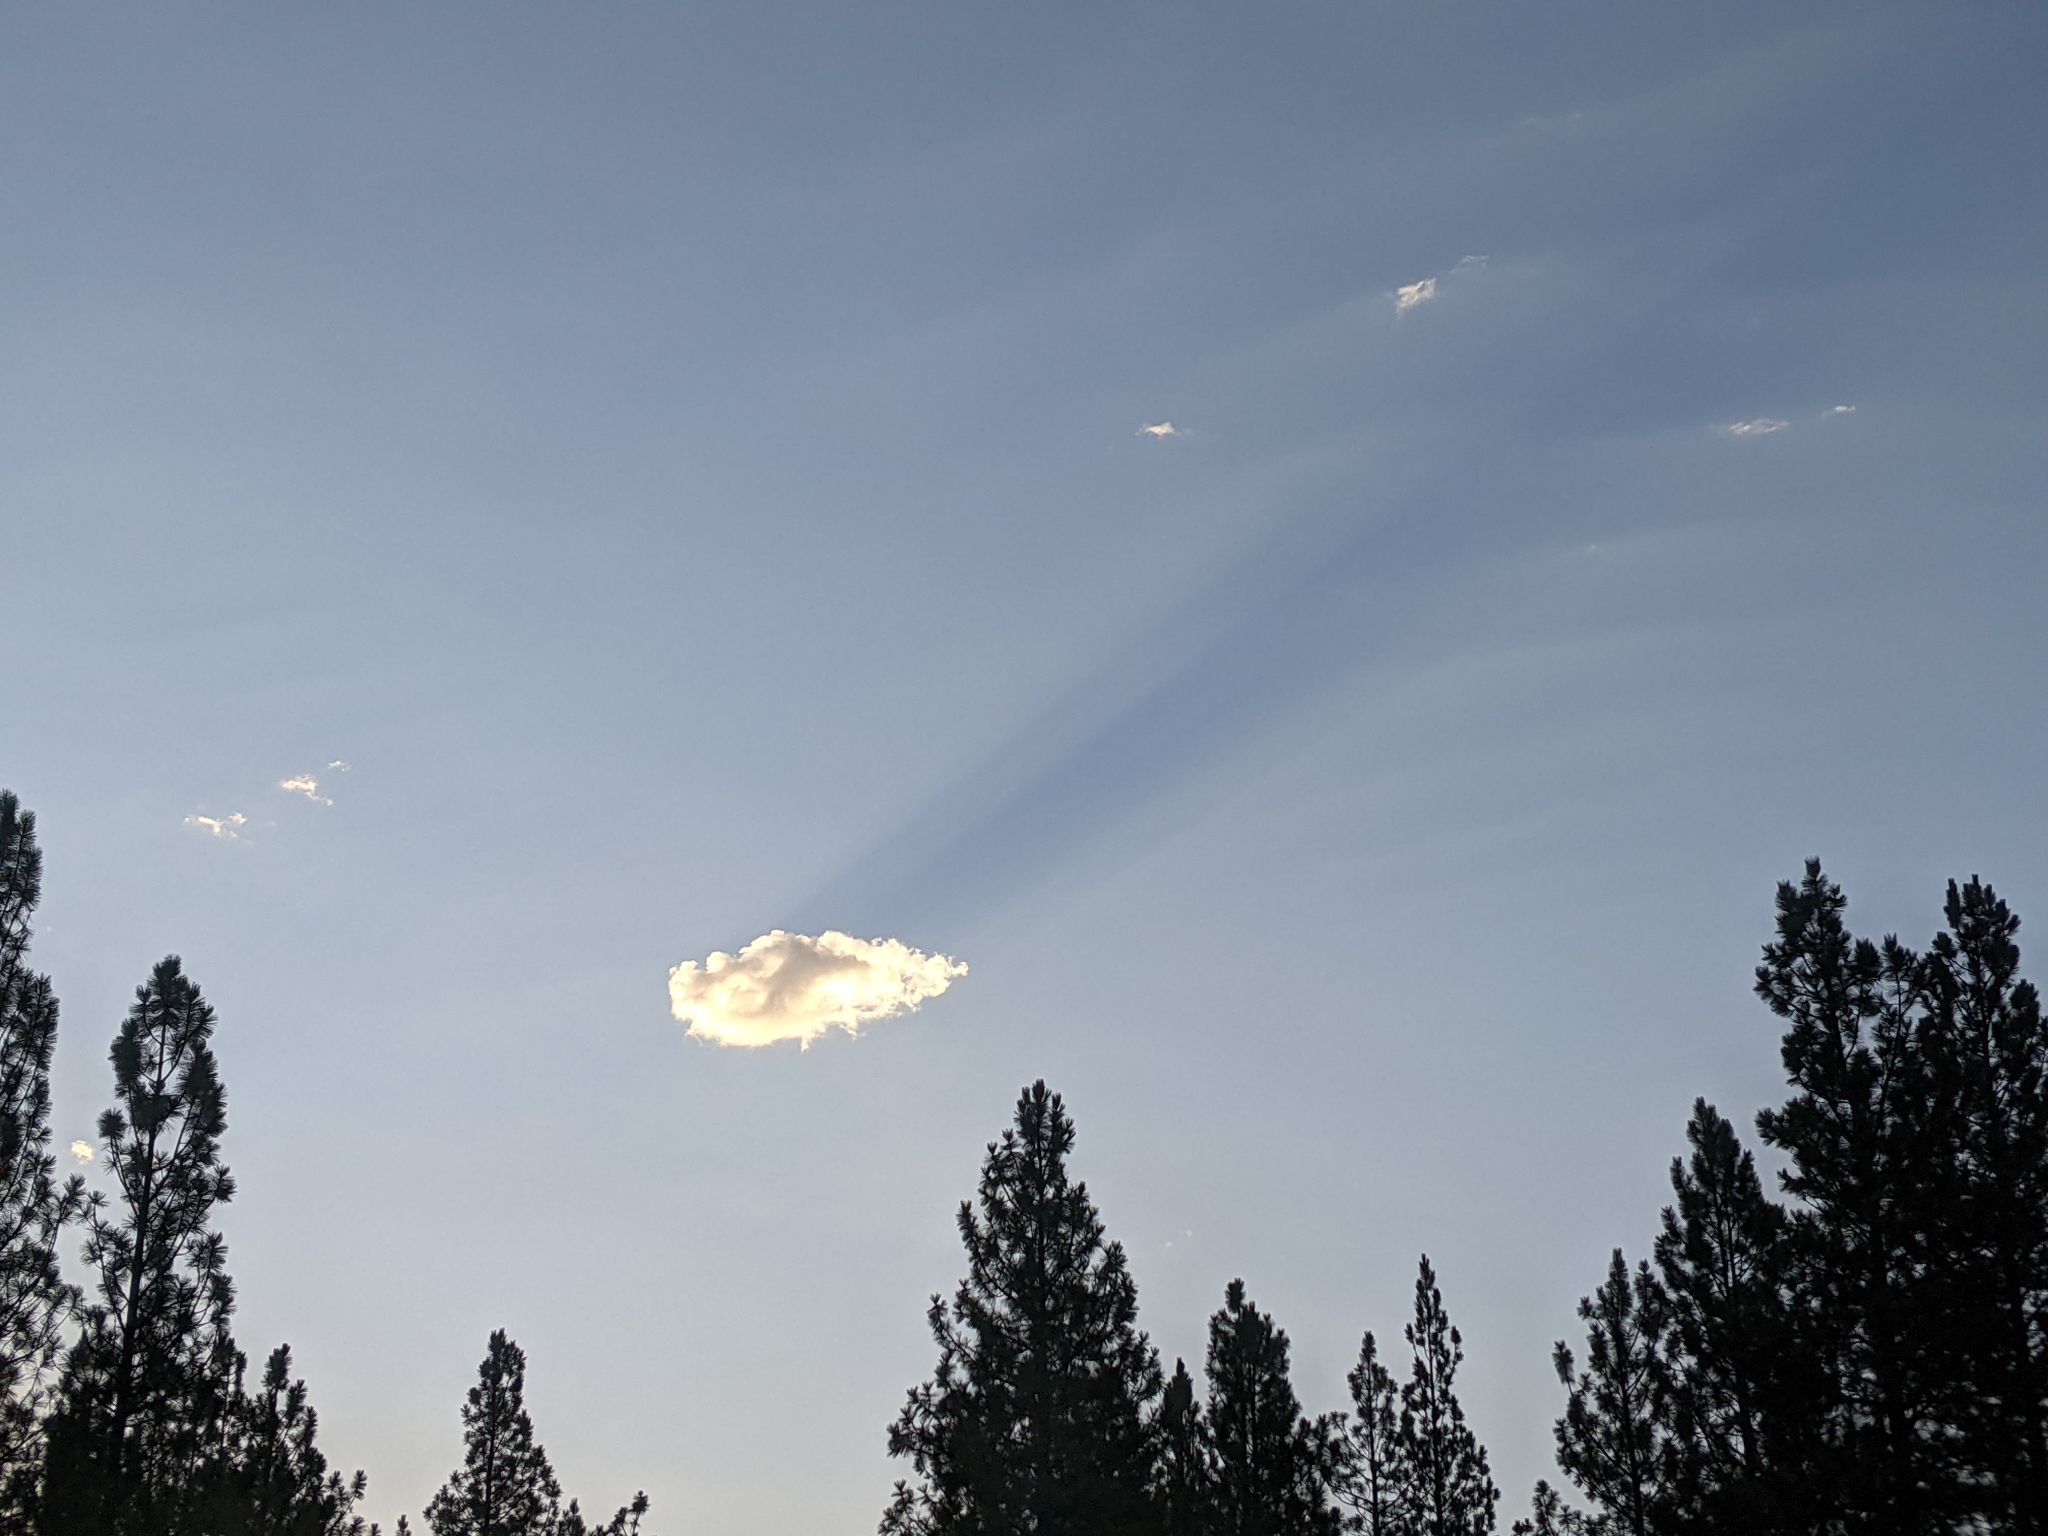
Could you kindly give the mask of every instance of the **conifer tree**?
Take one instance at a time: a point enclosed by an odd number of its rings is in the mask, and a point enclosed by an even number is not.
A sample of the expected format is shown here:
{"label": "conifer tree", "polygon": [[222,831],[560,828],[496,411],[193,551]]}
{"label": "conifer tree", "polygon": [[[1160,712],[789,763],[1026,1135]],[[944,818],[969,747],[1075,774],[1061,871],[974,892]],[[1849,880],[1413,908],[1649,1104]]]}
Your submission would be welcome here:
{"label": "conifer tree", "polygon": [[100,1118],[99,1134],[119,1197],[114,1206],[96,1197],[88,1211],[85,1258],[94,1282],[80,1338],[65,1362],[61,1406],[50,1423],[44,1529],[83,1536],[179,1536],[197,1529],[224,1447],[237,1358],[227,1325],[233,1300],[224,1244],[211,1221],[235,1189],[218,1147],[225,1124],[225,1096],[210,1046],[216,1016],[174,955],[157,964],[110,1049],[117,1103]]}
{"label": "conifer tree", "polygon": [[236,1392],[229,1450],[214,1496],[214,1529],[222,1536],[362,1536],[364,1521],[352,1512],[365,1491],[365,1475],[358,1470],[350,1479],[331,1469],[316,1443],[318,1417],[308,1401],[305,1381],[292,1379],[290,1346],[281,1344],[267,1359],[261,1385],[254,1393]]}
{"label": "conifer tree", "polygon": [[1955,1139],[1947,1154],[1960,1188],[1947,1206],[1944,1249],[1963,1292],[1946,1331],[1967,1363],[1972,1390],[1961,1403],[1963,1425],[1974,1448],[1967,1473],[1987,1487],[1986,1516],[2005,1530],[2038,1532],[2048,1528],[2048,1037],[2036,988],[2019,976],[2018,918],[1975,876],[1967,884],[1947,883],[1944,930],[1934,939],[1926,963],[1929,1033],[1936,1046],[1937,1068],[1956,1100]]}
{"label": "conifer tree", "polygon": [[1151,1491],[1157,1461],[1151,1412],[1163,1390],[1157,1354],[1136,1325],[1136,1291],[1120,1244],[1109,1241],[1084,1184],[1071,1180],[1066,1167],[1075,1132],[1060,1097],[1040,1081],[1022,1092],[1013,1127],[987,1148],[976,1201],[963,1203],[957,1217],[969,1270],[950,1301],[934,1295],[927,1318],[940,1355],[934,1377],[913,1390],[889,1433],[889,1454],[910,1458],[916,1478],[900,1482],[880,1527],[889,1536],[1115,1536],[1156,1531],[1157,1506]]}
{"label": "conifer tree", "polygon": [[1224,1306],[1210,1318],[1207,1364],[1209,1395],[1206,1416],[1215,1458],[1215,1530],[1219,1536],[1312,1536],[1337,1530],[1339,1524],[1329,1504],[1321,1443],[1323,1428],[1303,1416],[1289,1377],[1289,1340],[1272,1318],[1248,1301],[1242,1279],[1233,1279],[1227,1287]]}
{"label": "conifer tree", "polygon": [[1200,1403],[1196,1400],[1193,1382],[1183,1361],[1178,1359],[1165,1387],[1158,1412],[1159,1464],[1155,1487],[1161,1514],[1162,1536],[1209,1536],[1215,1500],[1214,1457]]}
{"label": "conifer tree", "polygon": [[1752,1159],[1730,1124],[1703,1100],[1697,1100],[1687,1130],[1692,1157],[1673,1160],[1670,1176],[1676,1204],[1665,1209],[1655,1249],[1668,1342],[1659,1366],[1668,1427],[1666,1496],[1698,1527],[1763,1532],[1806,1530],[1815,1516],[1813,1492],[1839,1472],[1827,1464],[1813,1426],[1824,1416],[1829,1390],[1796,1308],[1790,1229],[1785,1212],[1765,1196]]}
{"label": "conifer tree", "polygon": [[18,1528],[25,1510],[33,1505],[42,1456],[41,1437],[66,1321],[79,1296],[61,1277],[58,1249],[62,1229],[84,1208],[84,1183],[76,1176],[60,1183],[50,1145],[50,1067],[57,1029],[57,1004],[48,980],[25,965],[32,916],[40,894],[41,861],[33,813],[22,809],[12,791],[0,790],[0,1530]]}
{"label": "conifer tree", "polygon": [[561,1489],[523,1403],[525,1354],[501,1329],[492,1332],[476,1385],[469,1390],[461,1415],[465,1439],[465,1464],[453,1473],[428,1506],[424,1517],[433,1536],[554,1536],[561,1516]]}
{"label": "conifer tree", "polygon": [[1555,1345],[1554,1366],[1568,1393],[1566,1412],[1555,1424],[1558,1464],[1605,1514],[1616,1536],[1657,1536],[1674,1528],[1675,1500],[1670,1485],[1675,1469],[1668,1364],[1663,1354],[1667,1307],[1661,1288],[1644,1263],[1631,1275],[1620,1248],[1611,1255],[1608,1279],[1591,1298],[1581,1298],[1577,1314],[1588,1326],[1586,1368],[1580,1372],[1572,1352],[1562,1340]]}
{"label": "conifer tree", "polygon": [[1957,1475],[1955,1417],[1963,1409],[1952,1338],[1934,1324],[1959,1310],[1945,1227],[1955,1192],[1949,1159],[1929,1153],[1952,1140],[1955,1127],[1919,1021],[1925,972],[1919,957],[1890,937],[1881,946],[1851,937],[1843,920],[1847,899],[1810,859],[1802,882],[1778,887],[1777,935],[1756,972],[1756,992],[1787,1024],[1781,1055],[1794,1092],[1783,1108],[1758,1115],[1761,1137],[1790,1160],[1780,1182],[1801,1204],[1791,1231],[1803,1317],[1815,1361],[1829,1376],[1831,1403],[1816,1424],[1830,1457],[1824,1476],[1850,1530],[1938,1529],[1965,1519],[1976,1496]]}
{"label": "conifer tree", "polygon": [[1413,1356],[1411,1375],[1402,1390],[1401,1440],[1406,1479],[1414,1494],[1410,1528],[1418,1536],[1488,1536],[1493,1531],[1498,1491],[1491,1479],[1487,1456],[1467,1422],[1455,1391],[1455,1372],[1463,1357],[1461,1336],[1448,1320],[1434,1274],[1426,1254],[1421,1257],[1416,1287],[1415,1320],[1404,1331]]}
{"label": "conifer tree", "polygon": [[1347,1376],[1353,1408],[1347,1431],[1341,1494],[1352,1513],[1351,1528],[1365,1536],[1402,1536],[1407,1529],[1412,1499],[1400,1436],[1398,1392],[1392,1376],[1379,1358],[1375,1335],[1369,1330],[1363,1335],[1358,1362]]}

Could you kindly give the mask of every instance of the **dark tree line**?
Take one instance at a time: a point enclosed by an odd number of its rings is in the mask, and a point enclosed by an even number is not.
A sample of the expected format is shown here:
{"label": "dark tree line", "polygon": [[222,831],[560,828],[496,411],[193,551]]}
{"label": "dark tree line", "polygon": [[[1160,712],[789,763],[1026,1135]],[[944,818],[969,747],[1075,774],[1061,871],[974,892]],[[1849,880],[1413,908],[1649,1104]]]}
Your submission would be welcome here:
{"label": "dark tree line", "polygon": [[[273,1349],[255,1381],[233,1336],[234,1289],[216,1216],[236,1190],[221,1150],[227,1098],[212,1047],[216,1016],[175,955],[159,962],[141,988],[109,1051],[115,1100],[98,1121],[98,1148],[113,1191],[89,1193],[81,1177],[59,1180],[51,1143],[49,1078],[59,1015],[49,981],[25,963],[42,871],[33,815],[0,790],[0,1536],[365,1536],[363,1474],[333,1470],[317,1444],[318,1419],[285,1345]],[[523,1405],[525,1356],[502,1332],[495,1333],[462,1417],[466,1459],[424,1513],[432,1536],[637,1536],[648,1506],[644,1493],[599,1524],[567,1505]],[[60,1247],[78,1231],[87,1285],[63,1279]]]}
{"label": "dark tree line", "polygon": [[[1759,1137],[1783,1163],[1775,1198],[1733,1124],[1697,1100],[1650,1255],[1633,1265],[1616,1249],[1602,1285],[1579,1305],[1584,1355],[1559,1342],[1553,1361],[1567,1400],[1554,1429],[1558,1464],[1590,1509],[1541,1482],[1516,1532],[1537,1536],[2048,1532],[2048,1037],[2035,988],[2019,976],[2018,920],[1980,880],[1948,885],[1944,928],[1924,952],[1850,935],[1843,894],[1810,862],[1803,880],[1779,887],[1776,934],[1756,972],[1756,993],[1781,1020],[1789,1099],[1756,1117]],[[1182,1361],[1167,1375],[1142,1331],[1125,1257],[1065,1164],[1075,1136],[1060,1099],[1041,1082],[1026,1090],[959,1218],[969,1272],[952,1298],[933,1297],[929,1315],[940,1363],[889,1430],[889,1452],[911,1462],[881,1522],[882,1536],[1078,1536],[1082,1531],[1177,1536],[1480,1536],[1495,1529],[1496,1487],[1454,1387],[1464,1350],[1424,1257],[1404,1361],[1384,1359],[1374,1333],[1363,1336],[1347,1414],[1306,1415],[1288,1382],[1288,1338],[1233,1280],[1210,1324],[1205,1397]]]}
{"label": "dark tree line", "polygon": [[1182,1360],[1168,1374],[1136,1319],[1136,1293],[1121,1246],[1109,1239],[1085,1187],[1067,1172],[1075,1131],[1061,1099],[1041,1081],[1022,1092],[1013,1126],[988,1148],[977,1195],[957,1215],[969,1271],[951,1298],[933,1297],[927,1317],[940,1354],[934,1377],[913,1389],[889,1434],[889,1450],[912,1463],[880,1523],[883,1536],[1330,1536],[1352,1529],[1380,1536],[1461,1536],[1492,1531],[1497,1492],[1454,1389],[1463,1348],[1425,1256],[1417,1280],[1408,1379],[1397,1386],[1368,1332],[1352,1379],[1353,1412],[1309,1417],[1290,1383],[1290,1339],[1234,1279],[1209,1323],[1202,1395]]}
{"label": "dark tree line", "polygon": [[1576,1516],[1551,1497],[1554,1526],[1615,1533],[1985,1531],[2038,1533],[2048,1528],[2048,1042],[2036,989],[2019,975],[2018,920],[1981,880],[1947,886],[1943,928],[1925,951],[1851,935],[1842,891],[1810,861],[1802,880],[1778,888],[1776,934],[1756,972],[1756,993],[1785,1024],[1781,1053],[1791,1097],[1757,1116],[1758,1137],[1784,1161],[1774,1200],[1734,1127],[1704,1100],[1696,1103],[1651,1259],[1630,1268],[1617,1250],[1605,1284],[1579,1308],[1589,1331],[1584,1365],[1561,1343],[1555,1361],[1569,1398],[1556,1430],[1560,1465],[1595,1507]]}
{"label": "dark tree line", "polygon": [[[2036,989],[2019,975],[2018,920],[1981,880],[1947,887],[1943,928],[1923,950],[1851,934],[1842,892],[1814,864],[1782,887],[1754,990],[1780,1021],[1788,1097],[1754,1122],[1777,1168],[1774,1191],[1733,1123],[1699,1099],[1647,1257],[1612,1252],[1603,1281],[1578,1305],[1585,1343],[1553,1350],[1565,1407],[1554,1428],[1558,1465],[1581,1502],[1542,1482],[1518,1531],[1534,1536],[1818,1536],[1982,1532],[2048,1536],[2048,1038]],[[888,1451],[910,1463],[880,1523],[883,1536],[1478,1536],[1495,1531],[1498,1490],[1455,1387],[1465,1352],[1425,1255],[1399,1349],[1363,1334],[1344,1412],[1310,1414],[1291,1387],[1289,1337],[1234,1279],[1211,1318],[1200,1383],[1182,1360],[1168,1372],[1138,1322],[1136,1283],[1069,1160],[1075,1127],[1043,1081],[1025,1090],[957,1220],[968,1272],[927,1314],[939,1361],[889,1429]],[[58,1002],[27,956],[42,872],[33,815],[0,790],[0,1536],[378,1536],[358,1513],[365,1478],[331,1467],[318,1444],[318,1418],[284,1344],[254,1374],[233,1333],[235,1294],[217,1218],[236,1190],[222,1153],[228,1099],[213,1049],[216,1015],[175,955],[145,979],[109,1050],[114,1092],[97,1128],[106,1190],[60,1176],[48,1118]],[[423,1514],[431,1536],[639,1536],[644,1494],[599,1522],[565,1496],[525,1407],[525,1353],[496,1331],[461,1414],[465,1456]],[[65,1240],[76,1238],[84,1284],[64,1278]]]}

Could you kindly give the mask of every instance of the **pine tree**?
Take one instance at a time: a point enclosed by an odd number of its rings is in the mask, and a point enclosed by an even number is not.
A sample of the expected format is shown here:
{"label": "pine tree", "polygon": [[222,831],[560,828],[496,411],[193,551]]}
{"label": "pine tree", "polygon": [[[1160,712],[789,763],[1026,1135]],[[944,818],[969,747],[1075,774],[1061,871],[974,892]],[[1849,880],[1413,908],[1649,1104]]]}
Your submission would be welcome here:
{"label": "pine tree", "polygon": [[1368,1331],[1363,1335],[1358,1362],[1347,1376],[1354,1408],[1347,1429],[1341,1496],[1352,1512],[1351,1528],[1368,1536],[1401,1536],[1407,1527],[1412,1499],[1400,1437],[1398,1394],[1392,1375],[1380,1361],[1374,1333]]}
{"label": "pine tree", "polygon": [[48,980],[25,965],[33,912],[40,895],[41,860],[33,813],[21,809],[13,792],[0,790],[0,1530],[18,1530],[34,1502],[42,1457],[41,1440],[66,1320],[80,1296],[61,1277],[58,1250],[62,1230],[84,1209],[84,1185],[77,1176],[60,1183],[50,1145],[50,1067],[57,1029],[57,1004]]}
{"label": "pine tree", "polygon": [[1571,1350],[1562,1340],[1555,1345],[1554,1367],[1568,1394],[1566,1412],[1555,1424],[1558,1465],[1609,1518],[1610,1528],[1621,1536],[1653,1536],[1674,1529],[1675,1501],[1670,1485],[1674,1470],[1668,1361],[1663,1356],[1668,1303],[1645,1263],[1632,1276],[1620,1249],[1613,1250],[1607,1281],[1591,1297],[1580,1300],[1577,1315],[1588,1325],[1586,1369],[1579,1371]]}
{"label": "pine tree", "polygon": [[61,1407],[51,1421],[44,1529],[88,1536],[178,1536],[195,1529],[224,1445],[237,1358],[227,1325],[233,1302],[224,1243],[212,1225],[215,1209],[233,1196],[234,1180],[219,1158],[226,1099],[209,1044],[216,1018],[174,955],[157,964],[111,1047],[117,1103],[102,1115],[98,1131],[119,1196],[113,1208],[97,1196],[88,1211],[85,1259],[94,1281],[82,1332],[65,1363]]}
{"label": "pine tree", "polygon": [[1214,1457],[1204,1416],[1184,1361],[1177,1359],[1173,1373],[1166,1383],[1158,1412],[1159,1466],[1154,1486],[1161,1513],[1162,1536],[1210,1536],[1215,1499]]}
{"label": "pine tree", "polygon": [[1780,1182],[1801,1203],[1791,1233],[1804,1326],[1817,1362],[1829,1377],[1832,1402],[1816,1421],[1830,1461],[1825,1478],[1850,1530],[1936,1530],[1966,1519],[1976,1496],[1958,1474],[1956,1421],[1968,1388],[1958,1377],[1951,1337],[1933,1324],[1958,1312],[1946,1232],[1956,1170],[1940,1150],[1954,1140],[1953,1110],[1919,1027],[1925,972],[1919,957],[1889,937],[1882,946],[1851,938],[1844,921],[1846,898],[1811,859],[1801,883],[1779,885],[1777,933],[1756,973],[1756,993],[1788,1024],[1781,1053],[1794,1094],[1781,1109],[1758,1115],[1759,1133],[1791,1161]]}
{"label": "pine tree", "polygon": [[963,1203],[957,1217],[969,1269],[950,1302],[934,1295],[927,1317],[940,1356],[933,1378],[914,1389],[889,1433],[889,1453],[910,1458],[916,1480],[899,1482],[880,1529],[889,1536],[1116,1536],[1154,1531],[1158,1515],[1151,1491],[1156,1460],[1151,1410],[1163,1391],[1157,1353],[1136,1326],[1136,1291],[1120,1244],[1109,1242],[1084,1184],[1070,1181],[1066,1165],[1075,1134],[1061,1099],[1041,1081],[1022,1092],[1013,1127],[987,1149],[976,1201]]}
{"label": "pine tree", "polygon": [[1944,1250],[1960,1289],[1945,1332],[1967,1364],[1973,1390],[1959,1406],[1972,1447],[1968,1474],[1987,1487],[1987,1514],[2002,1530],[2039,1532],[2048,1528],[2048,1037],[2036,988],[2019,977],[2018,918],[1974,875],[1967,885],[1947,884],[1944,931],[1933,942],[1926,963],[1928,1029],[1941,1075],[1958,1105],[1950,1161],[1960,1187],[1946,1209]]}
{"label": "pine tree", "polygon": [[1434,1274],[1425,1253],[1421,1258],[1416,1286],[1415,1321],[1404,1330],[1413,1358],[1411,1377],[1402,1390],[1401,1445],[1413,1498],[1411,1529],[1418,1536],[1488,1536],[1493,1531],[1498,1490],[1491,1480],[1487,1457],[1466,1421],[1454,1388],[1456,1368],[1463,1360],[1461,1336],[1448,1320]]}
{"label": "pine tree", "polygon": [[362,1536],[364,1521],[352,1512],[366,1490],[363,1472],[347,1478],[330,1469],[316,1442],[318,1416],[308,1402],[304,1380],[292,1380],[290,1346],[281,1344],[267,1359],[261,1386],[253,1393],[235,1393],[229,1450],[214,1496],[213,1528],[221,1536]]}
{"label": "pine tree", "polygon": [[1689,1161],[1673,1160],[1670,1176],[1676,1204],[1665,1209],[1655,1248],[1668,1341],[1660,1377],[1670,1436],[1664,1458],[1671,1470],[1663,1493],[1698,1528],[1765,1532],[1806,1530],[1815,1516],[1814,1490],[1834,1477],[1813,1427],[1825,1415],[1828,1387],[1797,1309],[1789,1222],[1784,1211],[1765,1196],[1752,1159],[1730,1124],[1703,1100],[1696,1100],[1686,1134],[1693,1151]]}
{"label": "pine tree", "polygon": [[1226,1290],[1224,1306],[1210,1318],[1207,1363],[1209,1394],[1206,1416],[1215,1457],[1215,1530],[1222,1536],[1313,1536],[1338,1529],[1329,1503],[1321,1445],[1322,1427],[1304,1418],[1289,1378],[1289,1340],[1268,1315],[1248,1301],[1242,1279],[1232,1279]]}
{"label": "pine tree", "polygon": [[424,1517],[433,1536],[554,1536],[561,1514],[561,1489],[523,1403],[526,1356],[502,1329],[492,1332],[476,1385],[469,1390],[461,1415],[465,1438],[465,1460],[427,1506]]}

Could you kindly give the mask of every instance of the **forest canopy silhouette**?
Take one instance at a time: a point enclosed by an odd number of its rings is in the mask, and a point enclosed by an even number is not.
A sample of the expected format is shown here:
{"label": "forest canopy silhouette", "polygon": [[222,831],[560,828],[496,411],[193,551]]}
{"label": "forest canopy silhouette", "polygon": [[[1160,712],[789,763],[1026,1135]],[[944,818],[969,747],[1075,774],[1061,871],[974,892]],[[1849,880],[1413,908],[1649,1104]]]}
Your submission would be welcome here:
{"label": "forest canopy silhouette", "polygon": [[[1812,862],[1780,887],[1754,990],[1780,1022],[1786,1099],[1755,1114],[1754,1137],[1782,1166],[1768,1181],[1736,1122],[1697,1099],[1648,1253],[1588,1255],[1589,1293],[1550,1356],[1561,1394],[1553,1434],[1560,1483],[1538,1482],[1515,1532],[1625,1534],[2042,1531],[2048,1520],[2048,1043],[2036,989],[2019,975],[2018,918],[1976,877],[1946,886],[1940,929],[1923,949],[1851,933],[1843,892]],[[883,1536],[1475,1536],[1496,1530],[1501,1493],[1457,1387],[1465,1347],[1427,1254],[1398,1336],[1363,1327],[1345,1404],[1319,1412],[1297,1399],[1288,1333],[1233,1279],[1210,1318],[1204,1360],[1167,1366],[1143,1329],[1129,1262],[1073,1168],[1077,1130],[1061,1096],[1040,1080],[1025,1088],[956,1218],[966,1273],[926,1310],[936,1361],[886,1428],[887,1451],[905,1465],[879,1520]],[[212,1009],[176,955],[151,967],[109,1048],[110,1092],[92,1150],[102,1189],[59,1173],[49,1114],[59,1009],[50,981],[27,963],[42,868],[34,815],[0,792],[0,1530],[30,1536],[363,1536],[366,1475],[329,1466],[309,1391],[280,1342],[256,1372],[234,1334],[235,1291],[217,1218],[236,1191],[224,1154],[228,1099]],[[565,1495],[525,1405],[526,1355],[502,1328],[492,1333],[466,1401],[450,1405],[449,1450],[462,1458],[420,1516],[433,1536],[635,1536],[650,1508],[640,1493],[599,1521]]]}

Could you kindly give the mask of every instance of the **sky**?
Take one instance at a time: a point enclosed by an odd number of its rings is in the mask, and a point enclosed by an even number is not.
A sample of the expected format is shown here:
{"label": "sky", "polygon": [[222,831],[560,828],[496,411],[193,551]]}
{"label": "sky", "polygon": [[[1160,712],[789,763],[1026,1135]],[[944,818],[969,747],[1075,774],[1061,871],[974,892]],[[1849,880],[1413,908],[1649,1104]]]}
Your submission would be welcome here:
{"label": "sky", "polygon": [[1478,3],[618,4],[0,7],[0,779],[39,815],[46,884],[32,956],[62,998],[53,1137],[88,1137],[111,1092],[105,1049],[150,965],[175,951],[216,1008],[237,1198],[222,1214],[246,1351],[291,1342],[334,1463],[370,1472],[366,1515],[417,1514],[460,1459],[459,1403],[497,1326],[528,1351],[528,1406],[569,1493],[606,1512],[644,1486],[661,1532],[869,1531],[894,1480],[885,1427],[936,1360],[923,1309],[963,1271],[953,1214],[1026,1083],[1047,1078],[1078,1122],[1073,1164],[1128,1253],[1151,1337],[1193,1364],[1231,1276],[1290,1333],[1304,1406],[1336,1409],[1363,1329],[1398,1339],[1425,1250],[1466,1343],[1460,1390],[1513,1516],[1550,1463],[1556,1341],[1616,1247],[1646,1255],[1695,1095],[1744,1125],[1781,1095],[1776,1024],[1749,991],[1776,884],[1820,854],[1862,932],[1931,935],[1945,878],[1982,873],[2022,916],[2048,922],[2042,678],[2048,675],[2048,303],[2042,285],[2045,12],[2023,5]]}

